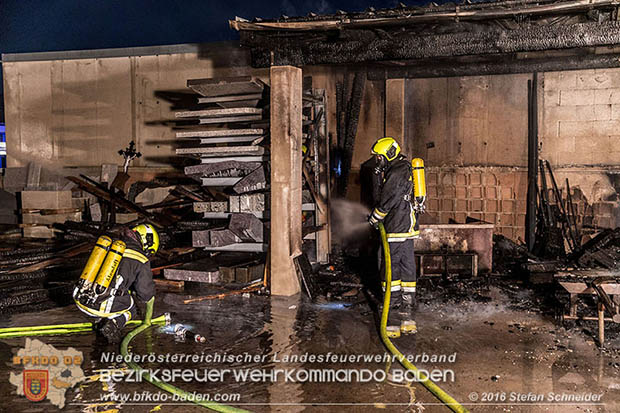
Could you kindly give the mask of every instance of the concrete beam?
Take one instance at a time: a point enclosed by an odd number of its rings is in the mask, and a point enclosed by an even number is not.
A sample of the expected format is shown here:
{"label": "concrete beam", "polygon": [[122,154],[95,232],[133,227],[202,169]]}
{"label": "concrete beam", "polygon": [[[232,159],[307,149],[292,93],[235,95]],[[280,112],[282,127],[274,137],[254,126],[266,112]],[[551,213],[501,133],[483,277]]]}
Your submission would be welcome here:
{"label": "concrete beam", "polygon": [[271,215],[276,218],[271,220],[270,255],[271,295],[291,296],[300,292],[300,287],[293,259],[301,253],[302,235],[301,223],[302,177],[301,165],[302,125],[302,70],[291,66],[275,66],[270,68],[271,87]]}

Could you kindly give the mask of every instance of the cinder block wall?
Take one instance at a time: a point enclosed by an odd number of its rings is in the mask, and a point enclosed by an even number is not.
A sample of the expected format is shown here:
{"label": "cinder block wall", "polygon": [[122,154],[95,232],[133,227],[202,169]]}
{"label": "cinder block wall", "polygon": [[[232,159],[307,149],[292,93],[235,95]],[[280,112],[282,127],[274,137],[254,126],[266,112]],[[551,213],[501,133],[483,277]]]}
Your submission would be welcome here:
{"label": "cinder block wall", "polygon": [[428,201],[427,206],[427,213],[422,219],[422,223],[448,223],[452,221],[465,224],[467,216],[472,218],[495,224],[496,232],[512,239],[524,238],[524,229],[526,205],[527,181],[527,172],[520,170],[512,170],[508,168],[475,168],[471,167],[453,168],[429,167],[426,172]]}
{"label": "cinder block wall", "polygon": [[[366,126],[359,130],[354,158],[361,163],[368,157],[366,150],[378,136],[382,125],[384,134],[400,139],[407,156],[423,158],[427,166],[428,212],[423,222],[434,223],[465,222],[467,216],[496,224],[496,232],[515,240],[524,239],[525,214],[527,191],[527,82],[531,74],[428,79],[392,79],[366,89],[364,99],[366,106],[359,123]],[[611,228],[620,225],[619,191],[620,187],[620,69],[544,73],[539,75],[539,157],[550,161],[562,196],[566,197],[566,178],[569,182],[578,224],[599,228]],[[384,110],[383,125],[378,121],[380,108]],[[352,198],[357,197],[356,188],[352,189]]]}

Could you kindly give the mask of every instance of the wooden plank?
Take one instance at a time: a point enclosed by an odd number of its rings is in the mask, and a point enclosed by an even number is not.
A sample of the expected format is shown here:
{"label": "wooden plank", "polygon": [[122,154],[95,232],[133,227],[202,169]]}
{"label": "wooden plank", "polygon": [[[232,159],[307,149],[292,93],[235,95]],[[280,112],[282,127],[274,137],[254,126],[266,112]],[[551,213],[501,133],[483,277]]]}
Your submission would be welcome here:
{"label": "wooden plank", "polygon": [[201,184],[204,186],[232,186],[236,184],[244,178],[241,177],[224,177],[220,178],[201,178]]}
{"label": "wooden plank", "polygon": [[234,108],[212,109],[199,110],[183,111],[175,112],[175,118],[221,118],[233,116],[250,115],[262,115],[262,108],[253,108],[243,107],[241,108]]}
{"label": "wooden plank", "polygon": [[202,164],[216,163],[221,162],[233,161],[246,162],[263,162],[269,160],[269,156],[224,156],[220,157],[216,157],[202,158],[200,160]]}
{"label": "wooden plank", "polygon": [[[581,282],[577,281],[573,282],[567,281],[559,281],[559,283],[565,290],[571,294],[588,294],[592,295],[596,294],[595,290],[587,285],[585,282]],[[606,293],[612,295],[616,295],[620,294],[620,284],[614,283],[608,283],[606,284],[601,284],[601,286]]]}
{"label": "wooden plank", "polygon": [[224,201],[225,202],[193,202],[193,208],[194,212],[200,213],[207,212],[225,212],[228,208],[228,203]]}
{"label": "wooden plank", "polygon": [[155,282],[156,287],[165,288],[169,288],[173,289],[182,290],[184,287],[184,281],[163,280],[161,279],[154,279],[154,284]]}
{"label": "wooden plank", "polygon": [[235,244],[231,244],[226,246],[218,247],[204,247],[205,250],[210,251],[223,251],[246,252],[267,252],[267,244],[261,243],[237,243]]}
{"label": "wooden plank", "polygon": [[229,117],[223,118],[225,117],[219,118],[201,118],[199,121],[200,124],[206,124],[225,123],[246,122],[258,120],[262,120],[262,115],[248,115],[250,116]]}
{"label": "wooden plank", "polygon": [[260,100],[262,96],[262,93],[257,93],[255,94],[229,95],[225,96],[206,97],[202,97],[198,98],[198,103],[201,104],[209,103],[230,102],[239,101],[256,100]]}
{"label": "wooden plank", "polygon": [[[232,214],[232,212],[204,212],[203,214],[203,218],[208,219],[228,219]],[[252,214],[258,218],[261,219],[269,218],[269,212],[253,211],[251,212],[247,212]]]}
{"label": "wooden plank", "polygon": [[207,144],[228,143],[247,142],[251,142],[262,137],[259,135],[250,135],[248,136],[236,136],[230,137],[208,138],[204,138],[200,139],[200,144]]}
{"label": "wooden plank", "polygon": [[115,204],[132,212],[137,213],[159,227],[166,227],[173,224],[174,221],[167,216],[150,212],[119,195],[110,192],[90,184],[82,179],[73,176],[69,176],[65,178],[79,186],[79,188],[96,196],[99,198],[109,202],[114,201]]}
{"label": "wooden plank", "polygon": [[184,171],[186,175],[201,175],[206,177],[222,175],[233,176],[245,176],[261,166],[261,162],[240,162],[235,160],[231,161],[211,163],[207,163],[185,167]]}
{"label": "wooden plank", "polygon": [[301,288],[293,259],[301,253],[302,233],[301,224],[302,172],[301,168],[302,162],[301,140],[302,136],[302,70],[291,66],[272,66],[270,70],[271,84],[271,133],[271,214],[279,219],[271,220],[270,239],[270,253],[269,271],[271,275],[271,294],[276,295],[289,296],[299,293]]}
{"label": "wooden plank", "polygon": [[187,81],[187,87],[206,97],[230,95],[253,94],[260,93],[264,90],[264,85],[260,80],[247,76],[240,77],[207,79],[191,79]]}
{"label": "wooden plank", "polygon": [[208,138],[217,137],[234,136],[257,135],[263,135],[266,130],[259,128],[253,128],[251,129],[220,129],[216,130],[200,131],[191,131],[177,132],[176,135],[177,138]]}
{"label": "wooden plank", "polygon": [[265,151],[263,147],[257,146],[232,146],[228,147],[204,147],[182,148],[176,148],[176,155],[196,155],[212,157],[236,155],[263,155]]}

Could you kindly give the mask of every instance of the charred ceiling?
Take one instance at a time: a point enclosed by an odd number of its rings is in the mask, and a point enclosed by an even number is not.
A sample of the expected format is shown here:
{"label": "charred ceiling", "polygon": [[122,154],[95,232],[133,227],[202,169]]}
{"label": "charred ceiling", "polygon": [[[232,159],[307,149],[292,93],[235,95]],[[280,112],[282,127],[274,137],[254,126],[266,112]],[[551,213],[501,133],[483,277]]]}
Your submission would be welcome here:
{"label": "charred ceiling", "polygon": [[[376,11],[372,9],[362,13],[341,13],[332,15],[291,18],[285,16],[273,21],[248,21],[240,19],[230,22],[231,26],[240,32],[242,46],[250,47],[253,66],[288,65],[300,66],[322,64],[379,63],[384,68],[392,64],[392,70],[403,72],[402,64],[412,68],[407,77],[428,72],[436,59],[442,59],[447,72],[453,72],[451,60],[473,57],[483,62],[483,70],[501,73],[525,71],[544,63],[545,57],[538,55],[530,62],[526,53],[552,51],[569,51],[561,56],[553,56],[554,64],[549,67],[567,62],[576,68],[583,62],[584,68],[618,66],[617,56],[604,58],[583,56],[592,53],[618,53],[612,48],[620,44],[620,23],[618,19],[619,0],[535,1],[526,0],[410,8],[406,7]],[[466,70],[475,72],[477,63]],[[514,69],[503,67],[514,63]],[[577,60],[569,58],[577,55]]]}

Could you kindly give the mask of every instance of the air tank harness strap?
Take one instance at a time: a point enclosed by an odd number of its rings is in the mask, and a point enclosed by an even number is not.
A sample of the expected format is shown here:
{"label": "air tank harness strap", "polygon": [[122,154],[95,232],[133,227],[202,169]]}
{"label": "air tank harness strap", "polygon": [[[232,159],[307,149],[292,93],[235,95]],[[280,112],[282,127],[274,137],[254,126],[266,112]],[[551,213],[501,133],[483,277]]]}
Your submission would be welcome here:
{"label": "air tank harness strap", "polygon": [[148,262],[148,258],[146,256],[139,252],[135,250],[127,248],[124,252],[123,257],[124,258],[129,258],[134,259],[144,264]]}

